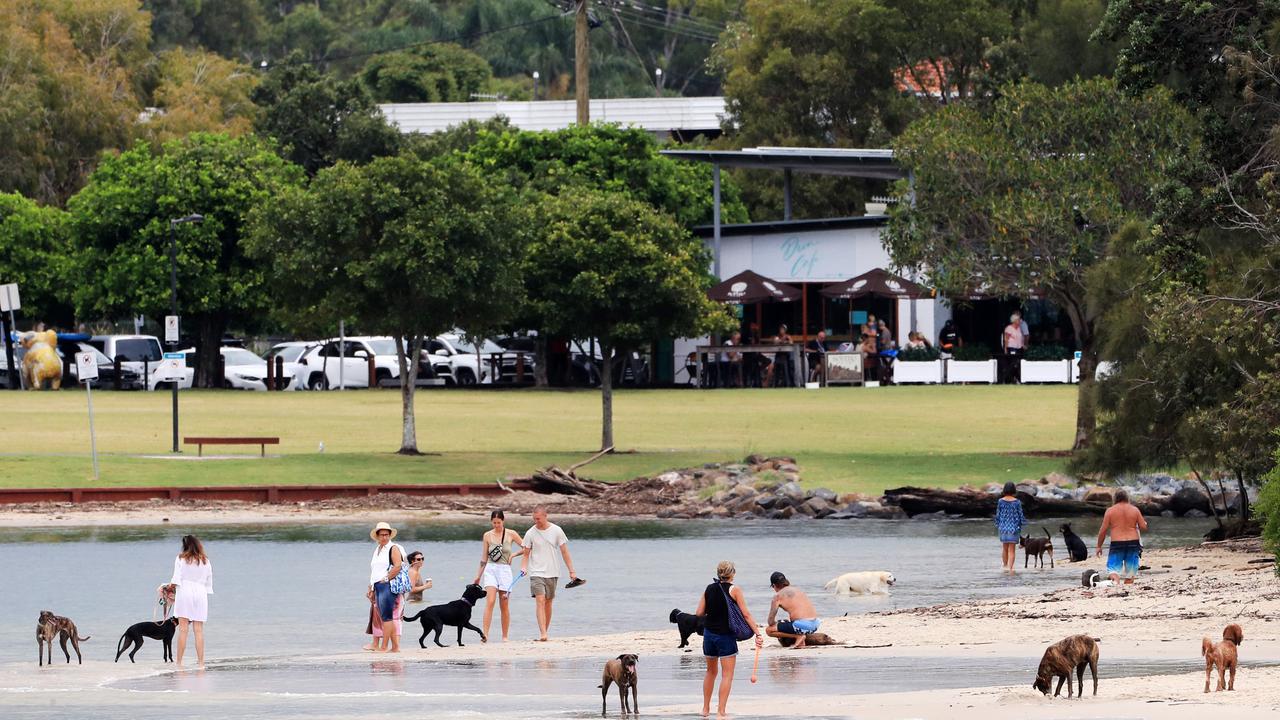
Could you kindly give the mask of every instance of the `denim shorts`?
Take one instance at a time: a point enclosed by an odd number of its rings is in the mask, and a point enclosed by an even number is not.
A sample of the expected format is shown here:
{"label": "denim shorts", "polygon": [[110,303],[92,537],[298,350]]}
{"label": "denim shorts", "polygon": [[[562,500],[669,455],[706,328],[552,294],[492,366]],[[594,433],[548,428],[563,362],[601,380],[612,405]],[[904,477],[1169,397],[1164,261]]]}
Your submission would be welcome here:
{"label": "denim shorts", "polygon": [[782,633],[796,635],[806,635],[817,631],[820,623],[819,619],[802,619],[798,620],[785,620],[777,623],[777,630]]}
{"label": "denim shorts", "polygon": [[1131,540],[1129,541],[1113,541],[1110,546],[1108,556],[1107,567],[1108,573],[1114,573],[1122,577],[1131,578],[1136,576],[1139,568],[1142,549],[1140,541]]}
{"label": "denim shorts", "polygon": [[703,653],[705,657],[730,657],[736,655],[738,651],[738,645],[734,636],[730,635],[720,635],[707,630],[704,631],[703,648]]}

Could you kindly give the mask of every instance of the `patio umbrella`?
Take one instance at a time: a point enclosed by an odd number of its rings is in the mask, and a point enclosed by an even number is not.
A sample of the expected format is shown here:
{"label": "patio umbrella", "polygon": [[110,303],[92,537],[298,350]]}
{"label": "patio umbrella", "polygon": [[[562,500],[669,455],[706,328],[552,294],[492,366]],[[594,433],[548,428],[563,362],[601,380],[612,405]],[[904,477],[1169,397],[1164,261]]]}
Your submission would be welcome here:
{"label": "patio umbrella", "polygon": [[769,301],[788,302],[799,299],[801,295],[801,289],[764,277],[751,271],[747,270],[723,281],[708,290],[708,298],[721,302],[747,304]]}
{"label": "patio umbrella", "polygon": [[918,299],[929,294],[927,289],[912,281],[893,274],[881,268],[877,268],[844,281],[830,285],[821,291],[822,295],[829,298],[851,300],[869,296],[908,299]]}

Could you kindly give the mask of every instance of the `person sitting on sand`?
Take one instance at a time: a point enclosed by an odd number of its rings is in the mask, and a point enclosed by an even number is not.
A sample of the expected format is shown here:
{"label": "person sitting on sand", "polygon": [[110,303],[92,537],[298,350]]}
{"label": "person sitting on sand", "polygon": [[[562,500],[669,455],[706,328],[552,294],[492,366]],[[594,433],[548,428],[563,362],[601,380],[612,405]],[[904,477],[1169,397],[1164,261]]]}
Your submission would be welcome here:
{"label": "person sitting on sand", "polygon": [[1097,538],[1096,555],[1101,558],[1103,542],[1109,532],[1111,537],[1107,566],[1110,580],[1115,583],[1123,576],[1125,584],[1132,584],[1137,574],[1142,550],[1140,532],[1148,529],[1148,525],[1139,509],[1129,502],[1128,493],[1122,489],[1116,491],[1113,504],[1106,512]]}
{"label": "person sitting on sand", "polygon": [[416,550],[409,553],[407,559],[410,564],[409,575],[411,587],[408,598],[408,602],[423,602],[423,591],[432,588],[432,579],[422,577],[422,569],[424,562],[424,554]]}
{"label": "person sitting on sand", "polygon": [[[775,593],[768,616],[766,634],[776,638],[791,638],[795,641],[793,649],[804,648],[807,635],[818,630],[820,623],[814,606],[805,592],[792,587],[783,573],[774,571],[770,578],[770,584]],[[780,609],[788,612],[789,620],[776,621],[777,614]]]}

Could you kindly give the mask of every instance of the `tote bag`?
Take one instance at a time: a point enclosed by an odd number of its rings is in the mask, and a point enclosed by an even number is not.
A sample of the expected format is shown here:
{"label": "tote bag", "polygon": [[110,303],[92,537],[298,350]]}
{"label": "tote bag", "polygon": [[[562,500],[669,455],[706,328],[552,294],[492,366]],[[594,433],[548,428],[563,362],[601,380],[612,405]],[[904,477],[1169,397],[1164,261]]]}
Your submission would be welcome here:
{"label": "tote bag", "polygon": [[[393,595],[400,595],[410,592],[412,586],[410,580],[408,570],[408,564],[405,560],[405,556],[403,548],[394,544],[392,545],[400,550],[402,557],[401,567],[398,575],[390,580],[390,590]],[[391,552],[388,551],[389,562],[388,567],[392,565],[391,558]]]}
{"label": "tote bag", "polygon": [[738,642],[748,640],[756,634],[754,629],[748,624],[737,604],[725,590],[723,583],[717,582],[727,604],[729,625],[732,634]]}

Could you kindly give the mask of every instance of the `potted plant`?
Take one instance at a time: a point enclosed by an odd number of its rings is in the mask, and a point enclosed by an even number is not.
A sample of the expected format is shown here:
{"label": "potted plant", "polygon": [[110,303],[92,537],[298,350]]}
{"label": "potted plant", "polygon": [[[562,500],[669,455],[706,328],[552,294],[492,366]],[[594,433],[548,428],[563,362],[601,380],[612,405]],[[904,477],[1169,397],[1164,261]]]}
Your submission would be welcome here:
{"label": "potted plant", "polygon": [[944,381],[943,370],[943,362],[940,358],[939,350],[931,346],[920,348],[908,348],[900,351],[893,366],[893,378],[895,384],[919,383],[934,384],[939,384]]}
{"label": "potted plant", "polygon": [[1070,383],[1072,376],[1072,352],[1060,345],[1050,344],[1046,345],[1035,345],[1029,348],[1020,362],[1020,379],[1022,383]]}
{"label": "potted plant", "polygon": [[993,384],[997,382],[997,361],[991,357],[991,350],[983,345],[970,345],[955,349],[951,360],[947,360],[946,377],[946,383],[964,383],[968,382]]}

